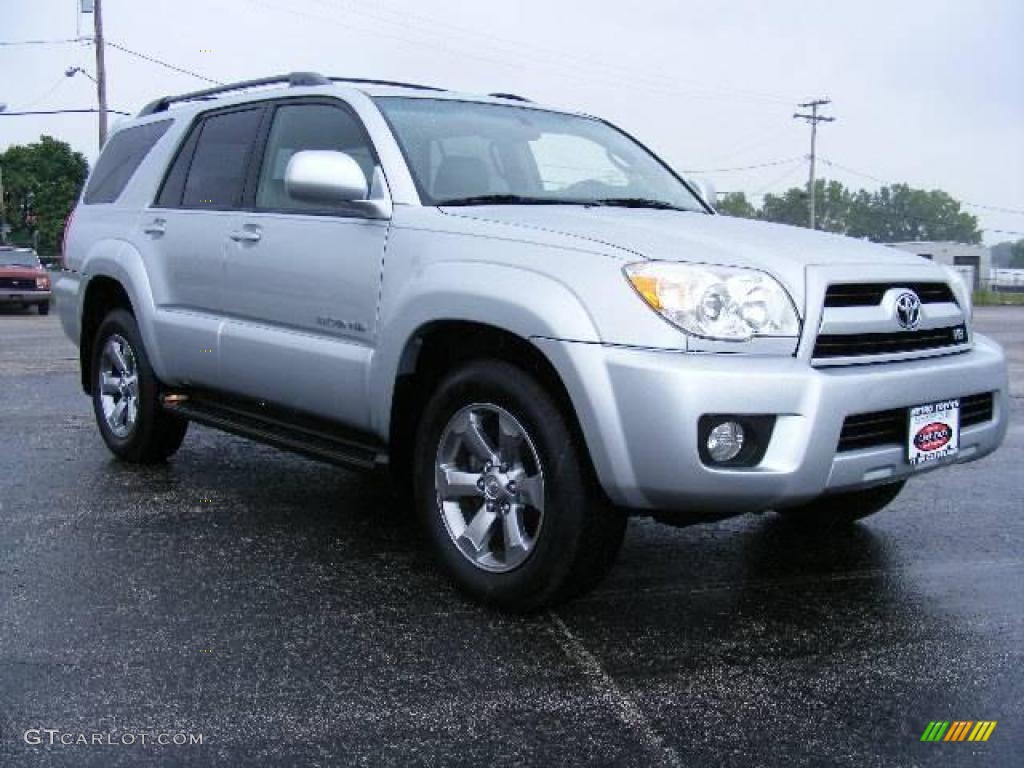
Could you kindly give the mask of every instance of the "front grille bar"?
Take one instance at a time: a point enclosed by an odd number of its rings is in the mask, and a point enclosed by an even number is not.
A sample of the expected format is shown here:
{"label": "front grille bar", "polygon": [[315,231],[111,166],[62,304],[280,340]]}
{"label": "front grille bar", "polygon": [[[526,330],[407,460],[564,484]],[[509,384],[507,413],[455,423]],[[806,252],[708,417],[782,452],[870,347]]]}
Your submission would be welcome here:
{"label": "front grille bar", "polygon": [[875,306],[880,304],[886,292],[894,288],[904,288],[915,292],[923,304],[942,303],[957,303],[955,298],[948,284],[940,282],[912,282],[908,283],[848,283],[832,284],[827,288],[824,307],[842,307]]}
{"label": "front grille bar", "polygon": [[817,337],[813,354],[814,358],[834,358],[892,354],[919,351],[966,344],[969,339],[965,324],[959,325],[925,330],[879,333],[845,334],[824,334]]}

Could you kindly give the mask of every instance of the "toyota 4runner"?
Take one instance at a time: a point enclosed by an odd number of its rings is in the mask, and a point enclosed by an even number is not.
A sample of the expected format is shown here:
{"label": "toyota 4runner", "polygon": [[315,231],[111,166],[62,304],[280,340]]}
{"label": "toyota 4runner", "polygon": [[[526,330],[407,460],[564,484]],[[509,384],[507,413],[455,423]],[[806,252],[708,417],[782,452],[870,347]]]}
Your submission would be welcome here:
{"label": "toyota 4runner", "polygon": [[844,237],[716,215],[703,188],[681,177],[635,139],[601,119],[533,104],[514,95],[469,96],[416,85],[295,74],[158,99],[116,132],[104,148],[68,227],[65,275],[55,289],[62,324],[80,349],[82,387],[91,396],[100,433],[113,454],[129,462],[161,462],[178,449],[192,420],[350,467],[389,467],[400,487],[407,487],[441,563],[463,589],[484,602],[526,611],[564,600],[595,585],[616,557],[630,512],[681,525],[767,509],[828,531],[884,508],[912,476],[990,454],[1005,437],[1008,375],[1001,348],[972,330],[970,296],[956,274],[916,256]]}

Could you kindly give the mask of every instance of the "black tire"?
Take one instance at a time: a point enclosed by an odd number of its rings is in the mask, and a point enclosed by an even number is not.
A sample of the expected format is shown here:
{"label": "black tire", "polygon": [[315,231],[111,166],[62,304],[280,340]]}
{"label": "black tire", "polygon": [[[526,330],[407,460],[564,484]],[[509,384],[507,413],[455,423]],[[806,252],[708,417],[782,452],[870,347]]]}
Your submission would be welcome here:
{"label": "black tire", "polygon": [[[188,427],[188,421],[163,410],[159,401],[160,385],[151,367],[134,316],[126,310],[116,309],[107,314],[97,330],[94,346],[91,372],[93,409],[101,435],[111,452],[120,459],[130,463],[151,464],[164,461],[180,447]],[[137,381],[137,418],[126,435],[119,436],[113,432],[104,415],[100,382],[103,353],[107,340],[116,334],[127,343],[134,358]]]}
{"label": "black tire", "polygon": [[38,304],[37,307],[39,315],[44,316],[49,314],[50,308],[50,301],[46,301]]}
{"label": "black tire", "polygon": [[858,491],[826,495],[802,505],[776,510],[786,521],[810,529],[828,530],[847,527],[859,520],[879,512],[893,501],[903,489],[906,480]]}
{"label": "black tire", "polygon": [[[498,360],[477,360],[468,363],[442,380],[426,405],[417,432],[413,468],[416,510],[442,565],[460,589],[483,604],[518,612],[536,611],[560,603],[594,587],[607,574],[622,544],[627,516],[609,503],[596,480],[584,447],[580,445],[557,403],[535,379],[518,367]],[[544,514],[529,556],[512,570],[499,573],[488,571],[471,561],[455,544],[442,515],[435,484],[435,464],[445,429],[454,415],[467,406],[480,403],[500,408],[516,419],[535,450],[544,485]]]}

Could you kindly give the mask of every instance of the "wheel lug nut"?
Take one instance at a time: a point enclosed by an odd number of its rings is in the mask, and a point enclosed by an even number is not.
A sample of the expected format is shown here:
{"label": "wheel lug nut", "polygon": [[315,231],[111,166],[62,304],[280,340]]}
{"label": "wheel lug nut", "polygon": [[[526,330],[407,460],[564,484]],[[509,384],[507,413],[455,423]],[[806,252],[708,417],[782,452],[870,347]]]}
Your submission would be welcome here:
{"label": "wheel lug nut", "polygon": [[484,486],[484,480],[482,477],[477,480],[476,485],[478,489],[483,490]]}

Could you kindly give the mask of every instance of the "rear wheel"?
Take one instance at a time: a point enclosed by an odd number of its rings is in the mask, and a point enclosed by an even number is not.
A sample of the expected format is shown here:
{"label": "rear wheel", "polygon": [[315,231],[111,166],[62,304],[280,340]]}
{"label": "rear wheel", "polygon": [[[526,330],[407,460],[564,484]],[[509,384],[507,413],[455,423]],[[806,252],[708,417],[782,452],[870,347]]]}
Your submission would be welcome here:
{"label": "rear wheel", "polygon": [[48,315],[50,310],[50,304],[49,300],[44,302],[40,302],[37,306],[38,313],[43,316]]}
{"label": "rear wheel", "polygon": [[525,611],[536,610],[570,598],[596,585],[609,569],[622,543],[626,516],[607,502],[560,408],[543,387],[521,369],[502,361],[484,360],[469,363],[442,381],[425,409],[418,432],[415,459],[416,506],[441,562],[459,587],[478,600],[507,609]]}
{"label": "rear wheel", "polygon": [[188,421],[162,410],[159,401],[159,383],[149,363],[135,319],[129,312],[118,308],[107,315],[97,331],[92,366],[92,395],[94,411],[101,434],[109,449],[119,458],[128,462],[144,464],[162,462],[179,448],[187,431]]}
{"label": "rear wheel", "polygon": [[850,526],[856,521],[881,511],[896,498],[903,488],[906,481],[902,481],[858,491],[826,495],[802,505],[776,510],[786,521],[813,529],[830,529]]}

